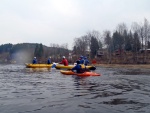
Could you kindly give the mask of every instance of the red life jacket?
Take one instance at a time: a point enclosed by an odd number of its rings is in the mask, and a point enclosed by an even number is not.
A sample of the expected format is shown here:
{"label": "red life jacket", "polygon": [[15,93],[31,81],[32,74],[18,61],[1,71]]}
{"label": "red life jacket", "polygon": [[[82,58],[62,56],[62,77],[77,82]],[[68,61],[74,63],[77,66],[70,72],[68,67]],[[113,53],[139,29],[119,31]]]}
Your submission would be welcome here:
{"label": "red life jacket", "polygon": [[64,64],[64,66],[68,66],[68,63],[67,59],[63,59],[61,63],[62,64]]}

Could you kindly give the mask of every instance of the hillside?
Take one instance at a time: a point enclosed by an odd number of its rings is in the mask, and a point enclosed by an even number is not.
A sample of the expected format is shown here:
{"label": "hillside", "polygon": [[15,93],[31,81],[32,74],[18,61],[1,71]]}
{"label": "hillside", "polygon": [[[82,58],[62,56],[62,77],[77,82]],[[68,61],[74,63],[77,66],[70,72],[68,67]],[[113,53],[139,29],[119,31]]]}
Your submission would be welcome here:
{"label": "hillside", "polygon": [[[69,52],[69,50],[64,48],[56,47],[48,47],[44,45],[41,44],[35,43],[27,43],[13,44],[15,45],[8,43],[10,44],[6,44],[0,45],[0,63],[24,63],[31,62],[34,56],[36,55],[37,58],[39,63],[46,62],[47,58],[50,56],[51,56],[53,60],[58,60],[58,58],[62,58],[60,57],[64,55],[68,56]],[[40,47],[40,45],[42,46],[42,50],[38,50],[40,49],[36,47]]]}

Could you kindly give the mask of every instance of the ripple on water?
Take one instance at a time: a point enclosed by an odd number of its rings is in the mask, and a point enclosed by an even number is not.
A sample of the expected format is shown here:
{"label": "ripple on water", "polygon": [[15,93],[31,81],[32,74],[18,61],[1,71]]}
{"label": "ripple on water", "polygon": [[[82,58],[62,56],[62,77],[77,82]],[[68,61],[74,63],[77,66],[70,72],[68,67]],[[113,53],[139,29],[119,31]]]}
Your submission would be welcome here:
{"label": "ripple on water", "polygon": [[[2,65],[0,68],[0,110],[4,113],[48,113],[50,112],[55,113],[60,113],[58,112],[65,113],[100,113],[98,112],[109,113],[107,112],[116,113],[129,112],[135,113],[140,112],[149,113],[150,109],[150,76],[147,74],[139,72],[139,70],[133,70],[106,68],[97,68],[96,72],[101,74],[103,76],[95,77],[78,77],[73,75],[69,76],[62,75],[58,70],[52,69],[54,70],[40,69],[26,69],[24,65]],[[145,73],[148,73],[147,69]],[[132,71],[138,71],[133,73]]]}

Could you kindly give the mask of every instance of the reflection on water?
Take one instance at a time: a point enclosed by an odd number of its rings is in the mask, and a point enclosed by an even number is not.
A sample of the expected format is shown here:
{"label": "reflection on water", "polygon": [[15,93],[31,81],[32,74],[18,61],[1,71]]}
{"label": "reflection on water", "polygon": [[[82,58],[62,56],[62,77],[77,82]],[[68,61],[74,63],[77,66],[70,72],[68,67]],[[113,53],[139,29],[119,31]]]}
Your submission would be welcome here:
{"label": "reflection on water", "polygon": [[136,70],[104,68],[97,68],[96,72],[101,73],[102,76],[92,77],[80,77],[73,75],[62,75],[59,71],[61,70],[51,69],[33,69],[27,68],[23,65],[0,65],[0,111],[3,113],[64,113],[109,113],[107,112],[116,113],[123,113],[121,112],[136,113],[138,112],[143,113],[149,113],[150,109],[150,70]]}

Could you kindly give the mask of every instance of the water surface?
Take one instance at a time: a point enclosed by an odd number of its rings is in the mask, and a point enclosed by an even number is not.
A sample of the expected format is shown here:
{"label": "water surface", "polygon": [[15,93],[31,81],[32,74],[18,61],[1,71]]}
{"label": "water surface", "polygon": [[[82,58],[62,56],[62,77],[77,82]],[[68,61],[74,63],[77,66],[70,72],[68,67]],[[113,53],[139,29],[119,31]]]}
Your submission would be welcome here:
{"label": "water surface", "polygon": [[101,76],[95,77],[80,77],[73,75],[62,75],[58,70],[54,69],[50,70],[46,69],[33,69],[27,68],[23,65],[0,65],[0,113],[123,113],[121,112],[128,113],[150,113],[150,70],[136,69],[129,69],[105,68],[97,67],[97,70],[94,71],[101,74]]}

